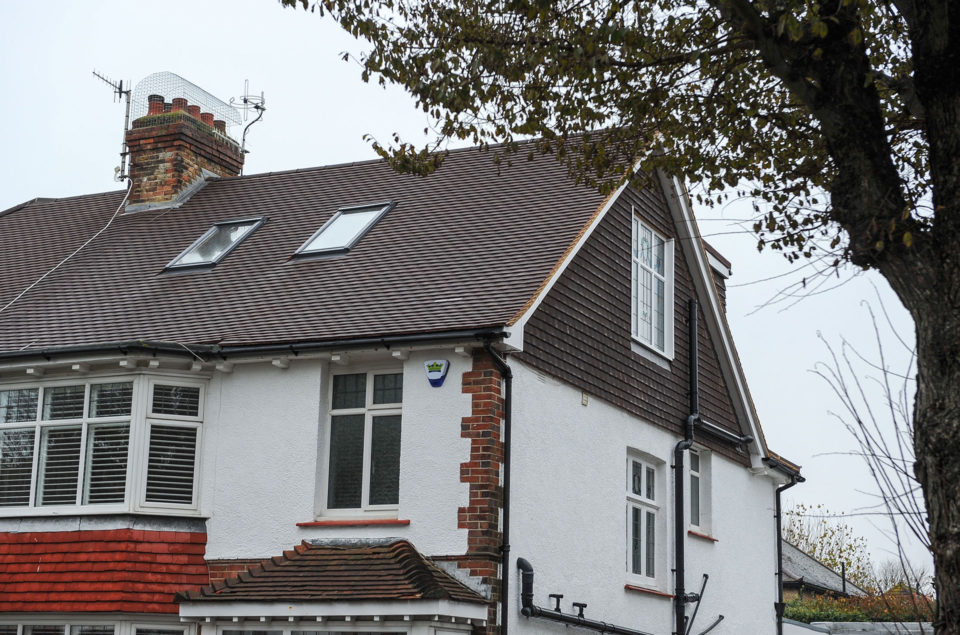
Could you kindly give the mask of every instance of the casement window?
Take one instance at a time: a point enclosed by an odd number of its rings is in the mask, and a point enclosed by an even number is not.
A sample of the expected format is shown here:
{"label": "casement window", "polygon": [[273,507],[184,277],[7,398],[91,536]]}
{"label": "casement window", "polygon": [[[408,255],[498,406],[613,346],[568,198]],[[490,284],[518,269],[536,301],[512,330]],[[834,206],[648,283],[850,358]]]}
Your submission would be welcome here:
{"label": "casement window", "polygon": [[330,411],[326,437],[327,461],[325,509],[329,512],[395,510],[399,502],[401,423],[403,380],[402,373],[390,372],[335,374],[331,381]]}
{"label": "casement window", "polygon": [[196,465],[201,418],[201,386],[156,378],[128,377],[96,379],[85,382],[58,382],[0,389],[0,515],[91,510],[114,512],[159,508],[196,508]]}
{"label": "casement window", "polygon": [[710,454],[707,450],[691,449],[689,453],[689,468],[688,472],[689,484],[688,492],[689,500],[689,523],[692,528],[699,531],[706,532],[710,529],[710,483],[709,479],[710,469]]}
{"label": "casement window", "polygon": [[[197,631],[193,626],[181,626],[176,624],[154,625],[129,622],[111,622],[100,617],[100,623],[97,623],[97,618],[81,618],[57,623],[56,619],[52,620],[42,619],[39,615],[27,622],[14,622],[0,623],[0,635],[191,635]],[[60,616],[59,620],[64,620],[64,616]]]}
{"label": "casement window", "polygon": [[630,454],[627,461],[626,495],[627,537],[627,570],[630,576],[642,582],[652,584],[662,572],[659,569],[658,548],[664,537],[659,536],[660,493],[659,472],[658,466],[653,460]]}
{"label": "casement window", "polygon": [[632,294],[631,298],[632,334],[636,340],[669,358],[673,357],[673,291],[674,287],[673,242],[655,231],[634,213],[632,220]]}

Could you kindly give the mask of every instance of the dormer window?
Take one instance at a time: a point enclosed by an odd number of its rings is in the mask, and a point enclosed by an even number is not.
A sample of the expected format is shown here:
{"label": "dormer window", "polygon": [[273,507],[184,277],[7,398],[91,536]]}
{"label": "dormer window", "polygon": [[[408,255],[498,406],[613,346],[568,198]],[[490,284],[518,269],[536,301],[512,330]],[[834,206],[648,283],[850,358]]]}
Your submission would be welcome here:
{"label": "dormer window", "polygon": [[322,226],[295,254],[299,255],[345,252],[352,248],[379,220],[388,211],[393,207],[394,203],[379,203],[366,205],[340,208],[327,223]]}
{"label": "dormer window", "polygon": [[175,259],[167,265],[167,269],[203,267],[212,267],[222,259],[257,228],[265,222],[265,218],[256,218],[243,220],[229,221],[216,224]]}

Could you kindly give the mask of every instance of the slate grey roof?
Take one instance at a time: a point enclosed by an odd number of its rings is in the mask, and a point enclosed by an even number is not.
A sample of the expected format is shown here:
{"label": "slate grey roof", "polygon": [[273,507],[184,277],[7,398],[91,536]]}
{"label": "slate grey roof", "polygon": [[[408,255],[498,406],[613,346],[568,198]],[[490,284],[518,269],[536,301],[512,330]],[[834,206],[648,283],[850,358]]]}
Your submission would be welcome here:
{"label": "slate grey roof", "polygon": [[[439,171],[427,177],[397,174],[380,161],[212,180],[181,208],[118,215],[100,236],[0,314],[0,353],[144,339],[182,344],[255,345],[478,329],[505,325],[524,308],[605,199],[596,191],[573,183],[563,165],[548,155],[528,161],[522,151],[511,166],[494,164],[492,154],[470,149],[454,151]],[[124,197],[122,191],[60,199],[37,199],[0,214],[0,308],[108,224]],[[395,200],[396,206],[348,254],[306,259],[291,256],[340,206]],[[264,216],[269,220],[210,271],[164,272],[165,266],[216,222]]]}
{"label": "slate grey roof", "polygon": [[[782,540],[782,565],[784,586],[805,587],[815,591],[841,594],[843,590],[843,583],[841,575],[816,559],[785,540]],[[855,585],[848,580],[846,584],[846,595],[868,595],[865,590]]]}

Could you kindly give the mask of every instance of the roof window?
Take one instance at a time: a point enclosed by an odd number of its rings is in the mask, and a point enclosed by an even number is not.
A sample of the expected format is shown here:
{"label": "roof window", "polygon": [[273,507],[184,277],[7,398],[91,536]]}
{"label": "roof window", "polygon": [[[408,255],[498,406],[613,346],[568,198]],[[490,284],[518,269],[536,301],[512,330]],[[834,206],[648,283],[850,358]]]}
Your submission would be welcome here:
{"label": "roof window", "polygon": [[220,261],[244,239],[265,222],[265,218],[250,219],[224,222],[216,224],[189,247],[167,265],[167,269],[178,268],[211,267]]}
{"label": "roof window", "polygon": [[352,248],[394,204],[388,202],[341,208],[302,246],[296,251],[298,255],[345,252]]}

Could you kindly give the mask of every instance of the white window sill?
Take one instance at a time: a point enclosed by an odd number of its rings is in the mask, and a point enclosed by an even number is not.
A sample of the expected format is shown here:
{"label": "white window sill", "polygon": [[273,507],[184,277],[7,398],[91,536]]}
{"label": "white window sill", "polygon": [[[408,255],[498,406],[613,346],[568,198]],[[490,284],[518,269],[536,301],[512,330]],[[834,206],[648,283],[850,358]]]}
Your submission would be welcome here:
{"label": "white window sill", "polygon": [[670,364],[673,360],[673,356],[668,356],[664,353],[637,339],[632,337],[631,340],[631,350],[636,354],[656,364],[666,370],[670,370]]}

